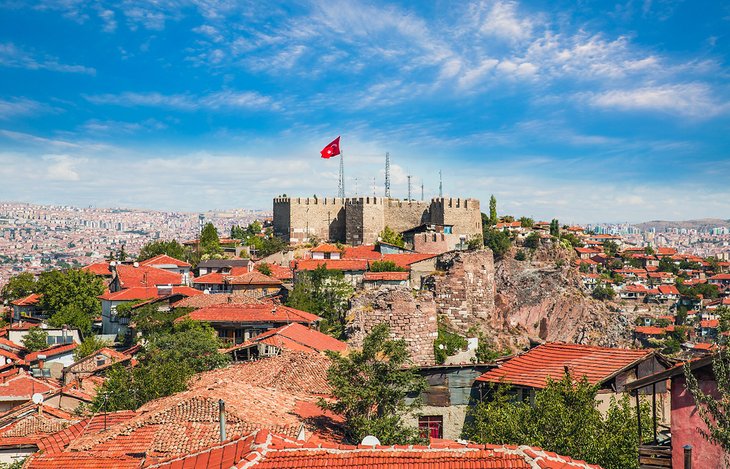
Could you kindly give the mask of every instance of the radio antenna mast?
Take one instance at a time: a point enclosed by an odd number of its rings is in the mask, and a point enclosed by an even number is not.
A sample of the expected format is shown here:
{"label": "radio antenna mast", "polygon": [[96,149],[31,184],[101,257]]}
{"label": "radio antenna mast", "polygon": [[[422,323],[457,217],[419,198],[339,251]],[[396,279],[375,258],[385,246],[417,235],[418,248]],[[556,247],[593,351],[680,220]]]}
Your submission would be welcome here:
{"label": "radio antenna mast", "polygon": [[386,152],[385,167],[385,195],[386,199],[391,197],[391,193],[390,191],[391,187],[390,180],[390,161],[389,152]]}

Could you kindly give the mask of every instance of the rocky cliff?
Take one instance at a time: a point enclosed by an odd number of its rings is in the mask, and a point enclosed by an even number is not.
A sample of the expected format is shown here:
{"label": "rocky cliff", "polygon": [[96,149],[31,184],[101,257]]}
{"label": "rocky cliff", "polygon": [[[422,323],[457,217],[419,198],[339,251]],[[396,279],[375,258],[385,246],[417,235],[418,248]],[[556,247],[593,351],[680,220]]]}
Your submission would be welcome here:
{"label": "rocky cliff", "polygon": [[548,241],[530,255],[527,261],[515,261],[514,252],[495,262],[491,250],[447,253],[439,256],[435,272],[425,279],[423,291],[415,295],[406,287],[384,287],[379,290],[362,292],[353,299],[348,332],[350,345],[358,346],[372,327],[381,322],[389,322],[394,337],[406,339],[416,363],[433,362],[432,344],[437,332],[437,316],[451,328],[463,335],[472,327],[480,329],[500,347],[518,350],[528,346],[531,341],[560,341],[607,346],[627,346],[631,344],[630,327],[637,314],[614,312],[610,305],[593,299],[582,290],[579,275],[572,266],[573,252]]}

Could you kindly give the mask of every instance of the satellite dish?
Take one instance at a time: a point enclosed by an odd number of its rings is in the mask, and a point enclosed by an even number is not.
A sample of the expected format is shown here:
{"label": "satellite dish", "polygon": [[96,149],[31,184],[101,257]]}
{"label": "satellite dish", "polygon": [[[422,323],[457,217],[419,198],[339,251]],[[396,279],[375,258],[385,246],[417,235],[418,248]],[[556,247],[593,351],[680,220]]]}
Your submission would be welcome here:
{"label": "satellite dish", "polygon": [[34,393],[32,396],[32,402],[35,404],[42,404],[44,400],[44,399],[43,395],[40,393]]}
{"label": "satellite dish", "polygon": [[362,445],[371,446],[379,446],[380,442],[377,437],[371,435],[367,435],[362,441],[361,443]]}

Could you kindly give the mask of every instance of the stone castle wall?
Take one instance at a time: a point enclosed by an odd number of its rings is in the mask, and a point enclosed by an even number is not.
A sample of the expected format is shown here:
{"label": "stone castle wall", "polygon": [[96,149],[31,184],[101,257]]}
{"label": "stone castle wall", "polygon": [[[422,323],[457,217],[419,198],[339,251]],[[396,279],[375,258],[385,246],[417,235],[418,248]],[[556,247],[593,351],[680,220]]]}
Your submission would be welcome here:
{"label": "stone castle wall", "polygon": [[437,336],[438,330],[436,308],[431,292],[424,292],[415,298],[409,287],[401,286],[384,286],[377,290],[367,291],[353,298],[348,316],[352,318],[349,322],[347,328],[348,344],[353,347],[360,348],[364,339],[377,324],[386,323],[390,326],[391,338],[405,340],[413,363],[420,365],[435,365],[433,343]]}
{"label": "stone castle wall", "polygon": [[274,231],[276,235],[291,243],[305,242],[312,237],[325,241],[337,241],[355,245],[375,243],[380,232],[387,226],[397,232],[404,231],[426,223],[454,225],[453,234],[471,237],[482,232],[480,206],[479,201],[475,199],[447,198],[434,198],[430,202],[418,201],[409,201],[377,197],[335,198],[293,198],[283,197],[274,199]]}
{"label": "stone castle wall", "polygon": [[275,198],[273,203],[274,223],[274,231],[275,235],[291,243],[305,242],[312,237],[316,237],[321,240],[345,240],[345,204],[341,198],[307,198]]}

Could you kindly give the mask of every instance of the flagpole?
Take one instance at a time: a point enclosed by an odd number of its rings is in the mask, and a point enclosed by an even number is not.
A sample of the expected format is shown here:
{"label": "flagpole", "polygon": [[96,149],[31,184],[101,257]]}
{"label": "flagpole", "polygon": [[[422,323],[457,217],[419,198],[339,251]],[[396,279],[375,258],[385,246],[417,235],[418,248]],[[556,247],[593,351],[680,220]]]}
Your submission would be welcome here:
{"label": "flagpole", "polygon": [[342,199],[346,198],[345,197],[345,193],[344,172],[344,154],[340,150],[340,159],[339,178],[338,197]]}

